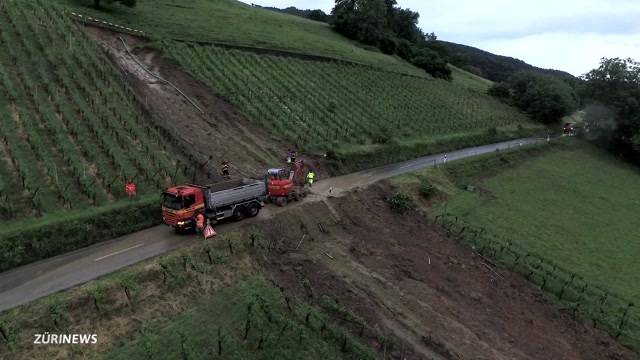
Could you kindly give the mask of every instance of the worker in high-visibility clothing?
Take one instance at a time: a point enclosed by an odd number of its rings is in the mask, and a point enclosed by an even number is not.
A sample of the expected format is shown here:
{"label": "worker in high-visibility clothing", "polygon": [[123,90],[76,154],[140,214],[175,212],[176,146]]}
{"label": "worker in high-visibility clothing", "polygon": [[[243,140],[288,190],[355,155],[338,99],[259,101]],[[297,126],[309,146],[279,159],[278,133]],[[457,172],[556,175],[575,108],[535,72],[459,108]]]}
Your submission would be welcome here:
{"label": "worker in high-visibility clothing", "polygon": [[307,175],[307,182],[310,188],[311,187],[312,187],[315,177],[315,172],[314,174],[313,170],[310,170]]}
{"label": "worker in high-visibility clothing", "polygon": [[205,227],[205,220],[206,222],[205,216],[201,213],[199,213],[196,217],[196,233],[201,236]]}

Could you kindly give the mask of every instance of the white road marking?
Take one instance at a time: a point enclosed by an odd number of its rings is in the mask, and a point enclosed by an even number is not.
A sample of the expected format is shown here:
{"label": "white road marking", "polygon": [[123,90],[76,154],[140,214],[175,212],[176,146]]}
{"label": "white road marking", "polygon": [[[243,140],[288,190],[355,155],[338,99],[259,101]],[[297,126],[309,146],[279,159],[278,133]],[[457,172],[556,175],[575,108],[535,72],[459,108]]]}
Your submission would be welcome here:
{"label": "white road marking", "polygon": [[128,248],[119,250],[115,252],[109,254],[98,258],[93,261],[99,261],[109,257],[114,256],[133,249],[144,245],[144,243],[139,243],[141,244],[138,244]]}

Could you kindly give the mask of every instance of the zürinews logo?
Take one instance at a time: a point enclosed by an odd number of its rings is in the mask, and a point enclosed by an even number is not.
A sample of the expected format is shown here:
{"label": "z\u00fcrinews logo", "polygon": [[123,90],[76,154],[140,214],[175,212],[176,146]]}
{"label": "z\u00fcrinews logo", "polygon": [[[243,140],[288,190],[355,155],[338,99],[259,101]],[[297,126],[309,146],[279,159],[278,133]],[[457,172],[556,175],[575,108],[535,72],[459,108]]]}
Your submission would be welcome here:
{"label": "z\u00fcrinews logo", "polygon": [[48,331],[43,333],[34,335],[34,344],[43,345],[48,345],[79,344],[96,344],[98,340],[97,334],[50,334]]}

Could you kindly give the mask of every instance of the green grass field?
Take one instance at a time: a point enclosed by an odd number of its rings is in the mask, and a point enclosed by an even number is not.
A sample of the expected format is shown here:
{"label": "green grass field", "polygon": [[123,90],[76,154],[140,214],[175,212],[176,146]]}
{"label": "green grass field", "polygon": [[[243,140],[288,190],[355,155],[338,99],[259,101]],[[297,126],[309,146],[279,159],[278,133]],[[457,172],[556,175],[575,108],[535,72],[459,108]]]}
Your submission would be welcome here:
{"label": "green grass field", "polygon": [[482,190],[474,193],[455,189],[447,204],[447,211],[461,217],[469,223],[486,228],[489,233],[513,242],[550,260],[582,276],[588,281],[631,299],[640,297],[640,284],[637,280],[640,267],[637,256],[640,251],[638,236],[640,225],[640,171],[588,145],[575,143],[568,149],[555,149],[498,172],[487,172],[483,175],[464,175],[458,182],[477,186]]}
{"label": "green grass field", "polygon": [[135,8],[113,5],[105,6],[103,11],[97,11],[89,5],[94,1],[62,0],[55,0],[81,13],[101,18],[145,31],[153,39],[173,39],[208,42],[272,49],[329,57],[373,66],[391,71],[427,76],[425,72],[398,58],[362,48],[352,41],[331,30],[328,24],[254,7],[236,0],[193,0],[186,2],[171,0],[138,0]]}
{"label": "green grass field", "polygon": [[166,186],[167,176],[174,173],[176,156],[166,140],[141,112],[117,70],[112,66],[108,57],[65,16],[62,11],[44,2],[8,0],[0,8],[0,219],[13,219],[28,215],[44,215],[64,209],[74,209],[102,205],[126,198],[124,180],[135,178],[140,193],[150,193]]}
{"label": "green grass field", "polygon": [[360,148],[399,141],[408,142],[477,132],[492,128],[512,128],[531,125],[525,115],[478,90],[487,84],[478,78],[468,77],[455,82],[407,76],[334,62],[318,62],[268,55],[260,55],[238,50],[227,50],[212,46],[190,46],[177,42],[164,41],[161,45],[167,55],[177,60],[181,66],[221,93],[255,122],[307,151],[321,151]]}

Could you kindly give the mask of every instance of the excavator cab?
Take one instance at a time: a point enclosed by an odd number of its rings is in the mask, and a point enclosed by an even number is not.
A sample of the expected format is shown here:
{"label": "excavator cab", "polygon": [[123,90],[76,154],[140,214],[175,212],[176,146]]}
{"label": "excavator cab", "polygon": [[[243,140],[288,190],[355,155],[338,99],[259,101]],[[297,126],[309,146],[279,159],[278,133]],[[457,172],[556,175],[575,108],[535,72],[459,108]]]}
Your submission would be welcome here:
{"label": "excavator cab", "polygon": [[267,171],[267,180],[284,180],[289,178],[289,172],[286,170],[282,168],[272,168]]}

